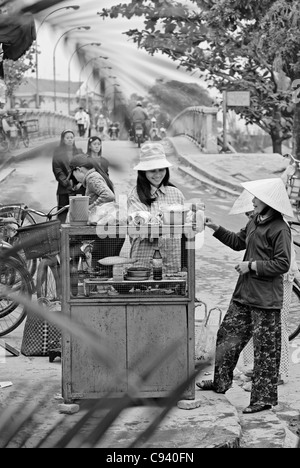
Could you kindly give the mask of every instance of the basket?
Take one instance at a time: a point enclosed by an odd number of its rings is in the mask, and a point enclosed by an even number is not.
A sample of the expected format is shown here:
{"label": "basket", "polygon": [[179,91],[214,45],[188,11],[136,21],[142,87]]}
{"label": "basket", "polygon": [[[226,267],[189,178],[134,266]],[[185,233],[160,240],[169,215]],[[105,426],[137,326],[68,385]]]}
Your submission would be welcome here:
{"label": "basket", "polygon": [[31,120],[27,120],[24,125],[25,125],[26,128],[28,133],[34,133],[39,131],[39,120],[37,119],[33,119]]}
{"label": "basket", "polygon": [[27,260],[40,258],[47,255],[55,256],[60,252],[60,221],[58,220],[50,221],[20,228],[19,227],[18,234]]}

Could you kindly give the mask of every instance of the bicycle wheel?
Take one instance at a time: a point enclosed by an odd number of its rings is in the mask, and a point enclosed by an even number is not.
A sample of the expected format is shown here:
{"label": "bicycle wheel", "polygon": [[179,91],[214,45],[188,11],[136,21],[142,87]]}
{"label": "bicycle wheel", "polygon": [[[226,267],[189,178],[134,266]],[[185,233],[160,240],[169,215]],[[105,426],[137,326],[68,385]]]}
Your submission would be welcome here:
{"label": "bicycle wheel", "polygon": [[7,140],[4,137],[0,136],[0,152],[4,153],[8,152],[9,148],[9,144]]}
{"label": "bicycle wheel", "polygon": [[27,132],[27,130],[23,129],[22,132],[22,139],[23,143],[26,148],[29,147],[29,138]]}
{"label": "bicycle wheel", "polygon": [[290,308],[289,310],[288,327],[289,341],[293,340],[300,332],[300,282],[295,278],[293,285],[292,295]]}
{"label": "bicycle wheel", "polygon": [[38,267],[37,271],[36,290],[38,298],[45,298],[50,301],[57,301],[61,300],[61,288],[60,281],[59,264],[55,256],[54,258],[50,258],[42,259]]}
{"label": "bicycle wheel", "polygon": [[[36,222],[32,215],[26,211],[26,209],[20,204],[14,205],[4,205],[0,206],[0,217],[11,217],[15,218],[17,222],[19,227],[24,227],[36,224]],[[25,254],[22,249],[19,253],[25,261],[27,268],[33,278],[36,271],[37,265],[37,259],[33,259],[27,260]],[[19,241],[18,232],[14,237],[5,237],[4,240],[10,244],[13,245]]]}
{"label": "bicycle wheel", "polygon": [[[31,276],[22,263],[11,257],[1,261],[0,266],[0,284],[10,289],[11,292],[24,294],[31,299],[32,291]],[[16,302],[0,294],[0,337],[8,334],[18,327],[22,323],[26,316],[26,311],[24,307]]]}

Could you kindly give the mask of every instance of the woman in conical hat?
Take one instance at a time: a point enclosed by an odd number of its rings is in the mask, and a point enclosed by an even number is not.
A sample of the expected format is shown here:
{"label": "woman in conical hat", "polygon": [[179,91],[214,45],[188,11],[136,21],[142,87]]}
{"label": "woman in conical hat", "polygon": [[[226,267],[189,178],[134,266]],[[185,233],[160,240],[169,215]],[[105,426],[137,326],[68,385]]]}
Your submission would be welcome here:
{"label": "woman in conical hat", "polygon": [[[290,269],[284,276],[283,285],[284,292],[283,299],[283,306],[281,311],[282,341],[280,365],[280,369],[279,373],[280,377],[279,382],[286,382],[289,374],[289,329],[288,325],[289,317],[289,312],[292,295],[293,283],[295,276],[299,276],[299,273],[294,246],[292,240],[291,251],[291,255],[292,257]],[[245,189],[235,201],[229,213],[233,215],[238,214],[252,215],[253,211],[253,202],[252,204],[253,196]],[[249,365],[253,367],[253,341],[251,339],[243,351],[244,364]],[[248,385],[248,382],[245,387],[245,389]]]}
{"label": "woman in conical hat", "polygon": [[247,225],[237,233],[231,232],[216,224],[210,218],[206,219],[205,225],[212,229],[216,238],[229,247],[237,251],[245,250],[244,258],[235,268],[239,275],[229,308],[218,332],[216,348],[216,354],[214,380],[200,382],[196,385],[205,390],[209,389],[220,393],[224,393],[231,388],[234,370],[237,364],[240,354],[252,337],[254,345],[254,361],[253,378],[250,404],[243,412],[249,414],[269,409],[278,404],[277,382],[278,382],[281,348],[281,324],[280,313],[283,303],[283,275],[289,271],[291,260],[291,233],[288,225],[283,218],[283,214],[292,217],[293,213],[282,179],[273,178],[248,182],[240,184],[253,195],[253,215],[249,219]]}
{"label": "woman in conical hat", "polygon": [[232,207],[229,212],[230,215],[241,214],[248,213],[253,211],[253,202],[252,204],[253,196],[247,190],[243,190],[243,191],[235,201]]}

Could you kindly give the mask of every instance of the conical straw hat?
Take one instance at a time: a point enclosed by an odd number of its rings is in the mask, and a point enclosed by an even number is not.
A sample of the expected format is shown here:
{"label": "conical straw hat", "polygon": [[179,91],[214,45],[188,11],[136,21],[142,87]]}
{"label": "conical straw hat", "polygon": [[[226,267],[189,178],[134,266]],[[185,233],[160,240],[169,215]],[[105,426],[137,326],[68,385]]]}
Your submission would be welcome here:
{"label": "conical straw hat", "polygon": [[253,197],[247,190],[244,190],[240,195],[235,201],[230,211],[229,212],[230,215],[239,214],[253,211],[254,208],[252,203]]}
{"label": "conical straw hat", "polygon": [[265,179],[241,183],[242,187],[244,188],[254,196],[275,210],[289,217],[293,218],[294,216],[292,207],[285,187],[284,183],[281,178],[274,178],[270,179]]}

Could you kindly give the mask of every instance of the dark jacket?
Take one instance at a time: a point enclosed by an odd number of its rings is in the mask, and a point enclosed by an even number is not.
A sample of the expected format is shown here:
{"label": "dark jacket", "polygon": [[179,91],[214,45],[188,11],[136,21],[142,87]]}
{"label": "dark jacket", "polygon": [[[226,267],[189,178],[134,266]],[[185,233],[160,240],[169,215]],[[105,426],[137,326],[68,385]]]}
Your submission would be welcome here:
{"label": "dark jacket", "polygon": [[[93,162],[94,165],[96,170],[101,173],[101,171],[105,171],[104,172],[108,177],[109,175],[109,163],[107,159],[103,157],[99,157],[99,160],[95,158],[92,158]],[[88,157],[91,157],[89,154]]]}
{"label": "dark jacket", "polygon": [[291,235],[290,228],[279,213],[274,212],[274,215],[259,223],[257,215],[249,221],[245,228],[238,233],[229,232],[221,226],[213,235],[224,244],[237,251],[246,249],[243,261],[256,261],[257,265],[257,273],[253,271],[239,276],[233,295],[233,300],[243,304],[265,309],[281,309],[283,302],[283,274],[289,271],[291,260]]}
{"label": "dark jacket", "polygon": [[[72,187],[71,180],[73,181],[73,185],[76,185],[78,183],[75,178],[70,177],[70,165],[63,148],[59,147],[55,149],[52,162],[52,169],[55,177],[58,183],[57,191],[57,195],[68,194],[76,195],[77,194],[84,194],[85,190],[86,189],[82,188],[76,192],[72,191]],[[83,153],[82,151],[75,147],[74,146],[73,155]]]}

